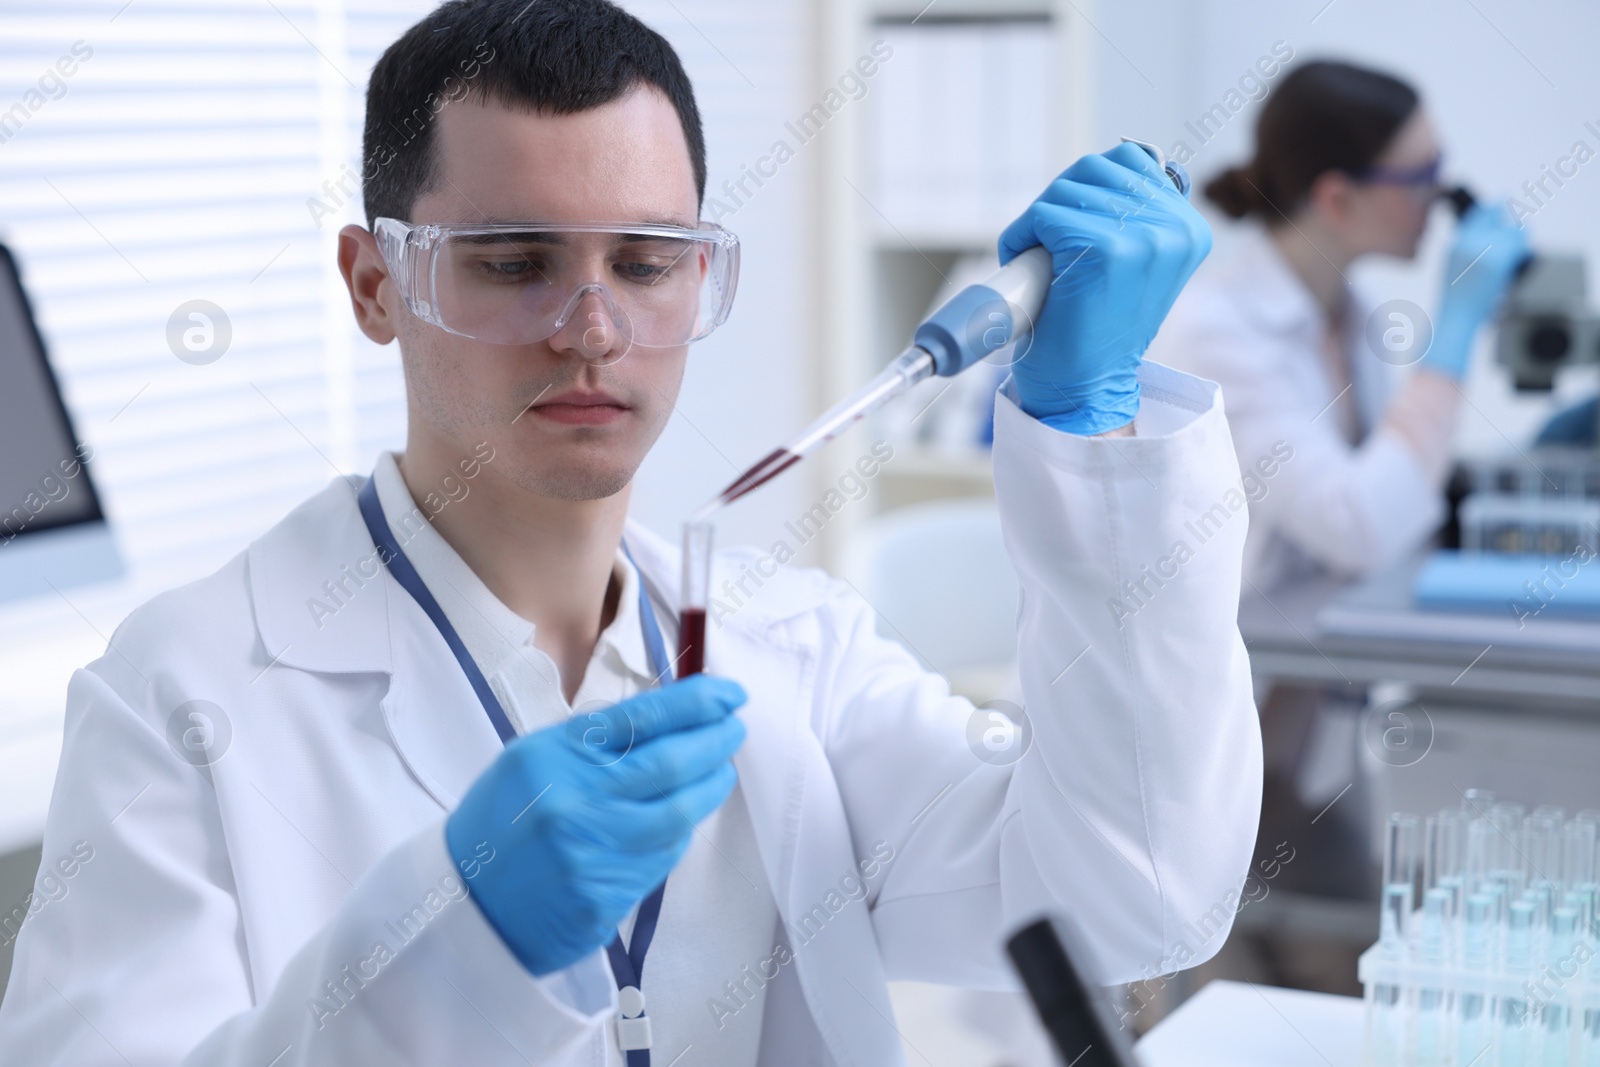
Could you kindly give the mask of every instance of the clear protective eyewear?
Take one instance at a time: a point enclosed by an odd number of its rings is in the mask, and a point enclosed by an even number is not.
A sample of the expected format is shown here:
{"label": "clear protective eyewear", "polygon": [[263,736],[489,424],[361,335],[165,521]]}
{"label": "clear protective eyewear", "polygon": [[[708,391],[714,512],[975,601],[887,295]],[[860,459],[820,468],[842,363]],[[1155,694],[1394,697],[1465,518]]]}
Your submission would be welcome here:
{"label": "clear protective eyewear", "polygon": [[584,326],[584,346],[611,350],[619,341],[648,348],[673,348],[704,338],[727,318],[734,298],[739,266],[738,237],[710,222],[695,228],[651,224],[511,222],[479,226],[415,225],[391,218],[376,219],[376,239],[389,271],[409,309],[421,319],[459,336],[494,344],[523,345],[541,342],[574,321]]}

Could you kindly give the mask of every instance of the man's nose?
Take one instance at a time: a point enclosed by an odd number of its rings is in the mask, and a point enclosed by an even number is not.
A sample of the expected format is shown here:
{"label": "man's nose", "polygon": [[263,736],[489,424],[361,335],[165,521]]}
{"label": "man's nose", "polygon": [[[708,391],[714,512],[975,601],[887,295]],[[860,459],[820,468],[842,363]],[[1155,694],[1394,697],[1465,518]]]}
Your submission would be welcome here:
{"label": "man's nose", "polygon": [[631,334],[626,316],[600,285],[588,285],[578,296],[562,326],[550,340],[552,347],[559,351],[571,352],[592,363],[609,364],[620,360],[632,346]]}

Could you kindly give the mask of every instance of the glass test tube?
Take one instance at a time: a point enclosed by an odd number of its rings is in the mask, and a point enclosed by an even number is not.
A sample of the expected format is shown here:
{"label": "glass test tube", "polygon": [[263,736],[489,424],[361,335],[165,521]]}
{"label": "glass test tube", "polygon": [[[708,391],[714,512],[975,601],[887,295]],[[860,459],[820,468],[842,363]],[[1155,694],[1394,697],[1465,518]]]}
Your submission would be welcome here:
{"label": "glass test tube", "polygon": [[1542,1009],[1544,1028],[1543,1040],[1546,1064],[1566,1065],[1571,1033],[1572,1013],[1568,1001],[1571,991],[1567,983],[1578,977],[1575,952],[1578,915],[1572,908],[1558,907],[1551,912],[1546,976],[1553,977],[1555,985]]}
{"label": "glass test tube", "polygon": [[1494,845],[1496,854],[1495,869],[1498,877],[1505,884],[1508,901],[1514,901],[1518,899],[1526,885],[1525,866],[1515,847],[1521,832],[1524,814],[1523,806],[1519,804],[1498,803],[1490,810],[1490,821],[1495,830]]}
{"label": "glass test tube", "polygon": [[[1446,1018],[1450,1010],[1448,998],[1442,989],[1424,987],[1418,992],[1414,1063],[1430,1067],[1443,1062],[1443,1050],[1445,1046]],[[1424,892],[1419,957],[1424,965],[1438,966],[1446,963],[1446,914],[1450,901],[1450,891],[1435,886]]]}
{"label": "glass test tube", "polygon": [[[1523,1067],[1527,1064],[1533,1020],[1532,1006],[1527,999],[1515,995],[1502,997],[1500,1018],[1500,1063],[1506,1067]],[[1519,976],[1529,971],[1533,962],[1534,909],[1528,902],[1519,901],[1510,905],[1504,970]]]}
{"label": "glass test tube", "polygon": [[1417,817],[1397,812],[1391,814],[1387,822],[1383,863],[1382,909],[1380,919],[1380,942],[1386,955],[1396,957],[1403,955],[1407,938],[1416,868]]}
{"label": "glass test tube", "polygon": [[1441,868],[1444,864],[1445,843],[1446,829],[1440,813],[1427,815],[1424,825],[1423,850],[1423,886],[1425,891],[1436,887],[1442,874]]}
{"label": "glass test tube", "polygon": [[1520,859],[1523,864],[1523,876],[1527,896],[1536,903],[1536,926],[1541,929],[1548,923],[1551,911],[1559,903],[1562,853],[1561,825],[1556,809],[1540,808],[1524,819]]}
{"label": "glass test tube", "polygon": [[1472,818],[1468,825],[1465,864],[1469,893],[1478,892],[1495,881],[1494,872],[1495,863],[1494,828],[1484,817]]}
{"label": "glass test tube", "polygon": [[1564,886],[1570,891],[1595,880],[1595,850],[1597,838],[1597,828],[1595,823],[1575,817],[1563,829],[1563,846],[1562,875]]}
{"label": "glass test tube", "polygon": [[[1383,870],[1383,883],[1385,887],[1385,912],[1389,909],[1388,891],[1390,887],[1403,886],[1406,890],[1404,908],[1407,915],[1411,909],[1417,870],[1417,852],[1418,818],[1413,815],[1397,812],[1390,815],[1387,823]],[[1398,932],[1404,934],[1403,920]]]}
{"label": "glass test tube", "polygon": [[[1486,994],[1478,992],[1463,992],[1459,999],[1458,1062],[1464,1064],[1480,1063],[1493,1034],[1488,1025],[1492,1003]],[[1494,905],[1493,899],[1486,894],[1474,893],[1465,901],[1462,964],[1467,971],[1483,971],[1487,969],[1489,957],[1490,927]]]}
{"label": "glass test tube", "polygon": [[1445,809],[1427,819],[1424,856],[1424,889],[1442,888],[1449,893],[1445,918],[1452,921],[1460,915],[1464,888],[1467,816],[1457,810]]}
{"label": "glass test tube", "polygon": [[1495,795],[1491,790],[1472,788],[1464,791],[1461,809],[1462,813],[1471,818],[1487,818],[1488,814],[1495,802]]}
{"label": "glass test tube", "polygon": [[685,522],[683,537],[682,581],[679,610],[679,653],[673,675],[681,679],[704,671],[706,631],[706,613],[709,596],[713,531],[711,522]]}

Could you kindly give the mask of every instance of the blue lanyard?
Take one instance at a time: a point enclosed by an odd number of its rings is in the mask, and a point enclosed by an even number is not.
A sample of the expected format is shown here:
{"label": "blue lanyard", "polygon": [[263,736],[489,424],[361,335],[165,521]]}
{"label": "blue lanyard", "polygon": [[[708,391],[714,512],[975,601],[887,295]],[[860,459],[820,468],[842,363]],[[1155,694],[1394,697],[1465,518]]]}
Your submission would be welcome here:
{"label": "blue lanyard", "polygon": [[[500,702],[454,628],[393,535],[379,501],[375,478],[369,478],[358,494],[359,507],[380,559],[396,581],[412,596],[439,631],[459,663],[503,745],[508,744],[517,736]],[[641,987],[644,960],[656,930],[665,889],[665,881],[640,902],[630,945],[624,946],[620,932],[606,948],[619,990]],[[667,657],[665,643],[641,576],[639,584],[639,612],[643,633],[657,681],[672,677],[672,663]],[[650,1067],[649,1048],[627,1050],[627,1067]],[[622,550],[631,565],[633,560],[624,542]]]}

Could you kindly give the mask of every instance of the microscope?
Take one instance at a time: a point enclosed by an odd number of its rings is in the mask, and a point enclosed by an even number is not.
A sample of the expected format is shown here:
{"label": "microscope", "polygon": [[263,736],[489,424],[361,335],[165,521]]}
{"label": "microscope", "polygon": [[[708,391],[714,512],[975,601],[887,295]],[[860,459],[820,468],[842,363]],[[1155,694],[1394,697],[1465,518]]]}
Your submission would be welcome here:
{"label": "microscope", "polygon": [[1543,253],[1531,259],[1508,295],[1498,334],[1496,360],[1508,369],[1518,392],[1551,391],[1557,371],[1563,367],[1600,361],[1600,319],[1588,309],[1585,264],[1580,255]]}
{"label": "microscope", "polygon": [[[1566,555],[1582,551],[1600,551],[1600,450],[1593,446],[1541,445],[1502,459],[1473,461],[1465,464],[1453,493],[1461,550],[1508,554]],[[1505,301],[1497,330],[1496,361],[1507,369],[1518,393],[1551,392],[1560,369],[1600,361],[1600,318],[1588,306],[1585,262],[1581,255],[1542,252],[1525,260]],[[1470,191],[1458,186],[1442,194],[1460,217],[1476,202]],[[1599,424],[1592,439],[1600,443]]]}
{"label": "microscope", "polygon": [[[1600,361],[1600,318],[1590,312],[1587,302],[1586,273],[1583,257],[1577,255],[1544,253],[1526,258],[1519,268],[1516,282],[1508,295],[1499,325],[1496,360],[1508,368],[1518,392],[1551,391],[1557,371],[1564,366]],[[1438,197],[1448,202],[1459,219],[1477,203],[1474,194],[1462,185],[1442,191]]]}

